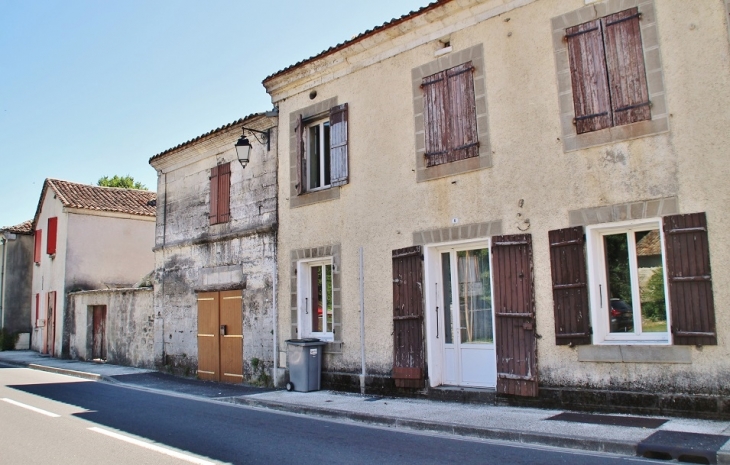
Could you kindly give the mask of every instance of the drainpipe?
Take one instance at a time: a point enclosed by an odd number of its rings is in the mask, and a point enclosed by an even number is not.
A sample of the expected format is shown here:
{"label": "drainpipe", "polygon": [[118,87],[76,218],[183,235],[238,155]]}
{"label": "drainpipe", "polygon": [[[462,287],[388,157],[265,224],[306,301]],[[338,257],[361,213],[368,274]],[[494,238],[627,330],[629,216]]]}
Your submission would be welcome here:
{"label": "drainpipe", "polygon": [[275,228],[273,236],[274,253],[273,268],[273,296],[272,300],[273,310],[272,314],[273,324],[273,359],[272,376],[274,387],[278,387],[278,357],[279,353],[278,346],[278,316],[277,299],[278,269],[277,265],[278,259],[277,240],[278,232]]}
{"label": "drainpipe", "polygon": [[364,258],[363,247],[359,247],[359,267],[360,315],[360,327],[361,349],[361,365],[362,369],[360,377],[360,388],[361,394],[365,394],[366,367],[365,348],[365,321],[364,290]]}
{"label": "drainpipe", "polygon": [[[165,297],[165,262],[166,240],[166,213],[167,209],[166,207],[167,203],[166,186],[167,188],[166,179],[166,174],[161,171],[160,174],[163,178],[163,187],[162,224],[163,228],[162,247],[161,251],[162,255],[162,263],[160,281],[160,292],[162,299],[161,306],[164,305]],[[162,366],[166,362],[164,319],[160,312],[160,324],[161,328],[160,332],[161,338],[161,358],[160,362]]]}

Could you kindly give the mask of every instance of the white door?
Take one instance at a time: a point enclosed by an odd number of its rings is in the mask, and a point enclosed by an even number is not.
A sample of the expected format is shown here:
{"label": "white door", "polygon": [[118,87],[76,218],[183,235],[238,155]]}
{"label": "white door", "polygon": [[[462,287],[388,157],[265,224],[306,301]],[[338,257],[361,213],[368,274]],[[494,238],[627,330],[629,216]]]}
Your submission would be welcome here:
{"label": "white door", "polygon": [[440,273],[436,274],[440,278],[436,285],[437,292],[436,301],[444,310],[439,317],[439,325],[443,330],[443,384],[482,387],[496,387],[496,363],[494,339],[490,263],[489,247],[485,246],[477,248],[452,248],[440,250]]}

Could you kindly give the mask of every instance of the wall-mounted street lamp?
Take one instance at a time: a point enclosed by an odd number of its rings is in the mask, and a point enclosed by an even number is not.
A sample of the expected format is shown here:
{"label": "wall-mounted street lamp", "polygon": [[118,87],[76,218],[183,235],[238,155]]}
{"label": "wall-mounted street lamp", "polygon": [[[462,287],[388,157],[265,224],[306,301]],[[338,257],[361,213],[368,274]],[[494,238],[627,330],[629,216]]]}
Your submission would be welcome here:
{"label": "wall-mounted street lamp", "polygon": [[[244,169],[250,160],[251,144],[245,134],[246,131],[251,132],[259,143],[263,144],[265,142],[267,145],[267,151],[270,151],[270,129],[263,131],[242,127],[243,133],[235,145],[238,160]],[[255,133],[261,134],[264,139],[262,142]]]}

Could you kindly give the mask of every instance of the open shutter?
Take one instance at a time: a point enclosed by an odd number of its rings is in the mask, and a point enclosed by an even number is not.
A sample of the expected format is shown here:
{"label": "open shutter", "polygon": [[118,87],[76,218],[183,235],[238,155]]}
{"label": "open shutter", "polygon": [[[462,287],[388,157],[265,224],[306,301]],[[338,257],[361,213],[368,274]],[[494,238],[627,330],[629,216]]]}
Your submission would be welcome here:
{"label": "open shutter", "polygon": [[41,248],[42,240],[42,230],[36,230],[34,236],[34,263],[39,264],[41,260],[42,246]]}
{"label": "open shutter", "polygon": [[532,248],[531,235],[515,235],[495,236],[492,241],[492,254],[496,332],[495,336],[497,363],[497,393],[534,397],[538,395],[537,356],[535,330],[535,312],[532,264]]}
{"label": "open shutter", "polygon": [[589,315],[584,231],[582,226],[571,228],[549,231],[554,311],[556,345],[580,345],[591,344],[591,331]]}
{"label": "open shutter", "polygon": [[210,184],[210,204],[209,219],[211,225],[218,223],[218,202],[219,198],[218,191],[218,166],[216,166],[211,169]]}
{"label": "open shutter", "polygon": [[305,181],[304,138],[304,130],[303,117],[300,113],[297,118],[297,122],[295,128],[295,142],[294,140],[296,155],[296,168],[297,172],[296,189],[297,195],[302,195],[305,191]]}
{"label": "open shutter", "polygon": [[230,163],[218,165],[218,203],[217,207],[218,211],[218,223],[228,222],[230,218],[230,180],[231,176]]}
{"label": "open shutter", "polygon": [[348,103],[333,107],[330,111],[330,159],[331,181],[331,186],[340,186],[348,183]]}
{"label": "open shutter", "polygon": [[601,19],[604,31],[606,62],[614,125],[621,125],[651,119],[650,108],[640,28],[638,8],[633,8],[605,17]]}
{"label": "open shutter", "polygon": [[446,104],[448,92],[446,72],[445,71],[423,78],[422,88],[424,92],[424,121],[426,166],[434,166],[448,161],[448,139],[449,123]]}
{"label": "open shutter", "polygon": [[48,219],[48,226],[47,249],[47,254],[52,255],[56,253],[57,245],[57,227],[58,217],[52,217]]}
{"label": "open shutter", "polygon": [[393,331],[394,357],[393,376],[397,387],[414,388],[423,388],[425,376],[423,330],[423,257],[420,245],[392,251],[393,271]]}
{"label": "open shutter", "polygon": [[575,117],[576,132],[579,134],[610,127],[612,120],[608,83],[605,61],[604,43],[600,19],[568,28],[566,34],[570,65]]}
{"label": "open shutter", "polygon": [[471,61],[446,71],[448,87],[449,125],[450,136],[448,161],[455,161],[478,156],[479,143],[477,135],[476,112],[473,77],[474,68]]}
{"label": "open shutter", "polygon": [[320,291],[319,272],[321,272],[321,267],[314,266],[310,268],[310,285],[311,295],[308,309],[305,308],[305,312],[308,310],[311,318],[311,332],[322,332],[327,330],[323,328],[319,328],[318,310],[321,304],[319,300]]}
{"label": "open shutter", "polygon": [[671,323],[675,345],[717,345],[715,314],[710,265],[706,213],[683,214],[663,217],[663,226],[665,241],[665,262],[671,313]]}

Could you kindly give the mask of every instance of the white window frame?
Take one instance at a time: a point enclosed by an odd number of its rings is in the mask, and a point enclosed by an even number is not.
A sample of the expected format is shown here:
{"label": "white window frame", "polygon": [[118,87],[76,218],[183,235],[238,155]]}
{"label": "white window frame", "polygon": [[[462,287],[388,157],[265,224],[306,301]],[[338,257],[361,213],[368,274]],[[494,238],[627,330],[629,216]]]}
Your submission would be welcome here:
{"label": "white window frame", "polygon": [[[333,257],[326,257],[309,260],[302,260],[297,263],[297,301],[299,337],[302,338],[309,337],[318,338],[323,341],[334,342],[334,324],[331,332],[316,332],[312,330],[311,309],[311,268],[317,266],[330,265],[334,276]],[[334,299],[334,293],[329,298]],[[326,312],[325,307],[322,310]]]}
{"label": "white window frame", "polygon": [[[667,277],[665,262],[665,241],[661,218],[638,220],[586,226],[586,244],[589,287],[589,294],[593,332],[593,344],[602,344],[671,345],[671,316]],[[653,332],[641,333],[641,327],[640,323],[641,313],[639,305],[639,289],[638,278],[635,273],[637,261],[635,244],[629,248],[629,260],[631,271],[631,283],[635,333],[611,333],[607,307],[609,303],[603,235],[658,229],[660,237],[662,256],[662,266],[664,270],[664,287],[667,317],[667,332]]]}
{"label": "white window frame", "polygon": [[[306,130],[304,136],[304,141],[306,156],[306,182],[305,191],[310,192],[331,188],[331,166],[330,169],[330,184],[325,184],[326,175],[325,174],[325,165],[330,161],[325,159],[329,156],[330,144],[329,137],[325,137],[325,125],[329,128],[330,119],[328,117],[309,122],[305,125]],[[315,173],[312,172],[313,165],[312,160],[313,155],[311,152],[310,135],[313,128],[319,127],[320,136],[319,139],[319,172]],[[311,180],[315,175],[319,181],[319,187],[311,187]]]}

